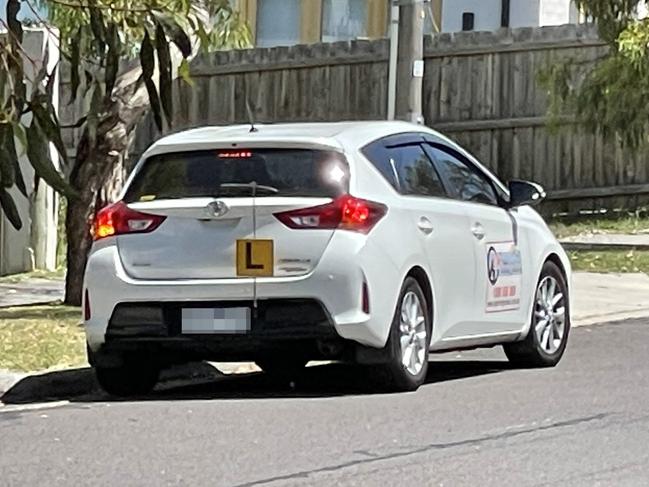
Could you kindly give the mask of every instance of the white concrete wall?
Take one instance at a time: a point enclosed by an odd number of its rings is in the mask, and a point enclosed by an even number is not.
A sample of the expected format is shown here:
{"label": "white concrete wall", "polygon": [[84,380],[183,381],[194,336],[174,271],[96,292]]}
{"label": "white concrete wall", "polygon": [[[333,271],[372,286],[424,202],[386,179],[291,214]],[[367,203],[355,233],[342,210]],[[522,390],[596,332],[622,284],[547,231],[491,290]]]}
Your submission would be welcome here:
{"label": "white concrete wall", "polygon": [[[16,273],[32,270],[34,266],[38,268],[53,270],[56,266],[57,233],[58,215],[58,196],[41,180],[37,194],[34,190],[34,172],[27,158],[23,155],[19,161],[29,195],[26,199],[15,187],[10,190],[18,209],[23,224],[21,230],[16,231],[4,216],[0,216],[0,275]],[[48,70],[52,71],[59,58],[59,51],[55,39],[45,29],[25,29],[23,47],[32,59],[38,63],[44,57],[45,49],[49,50]],[[26,62],[24,66],[28,78],[32,78],[34,69],[30,62]],[[51,146],[50,154],[55,166],[59,167],[59,160],[55,150]],[[54,105],[58,109],[58,90],[55,90]],[[26,115],[24,122],[30,124],[30,115]],[[16,145],[20,153],[20,142],[16,140]],[[28,97],[31,89],[28,85]]]}
{"label": "white concrete wall", "polygon": [[[510,27],[512,28],[575,23],[579,21],[579,13],[572,0],[510,0]],[[442,31],[449,32],[462,31],[462,12],[473,12],[475,16],[475,23],[474,30],[479,31],[483,30],[488,31],[498,30],[501,26],[501,12],[502,4],[501,0],[443,0],[442,9]]]}
{"label": "white concrete wall", "polygon": [[539,15],[540,11],[539,2],[542,0],[510,0],[510,27],[513,28],[535,26],[539,26]]}
{"label": "white concrete wall", "polygon": [[462,30],[462,14],[465,12],[473,12],[475,16],[474,30],[479,31],[483,30],[490,31],[500,28],[501,20],[501,0],[443,0],[442,5],[442,31],[447,32],[454,32]]}
{"label": "white concrete wall", "polygon": [[570,23],[573,16],[571,11],[576,10],[576,8],[570,0],[541,0],[540,7],[540,25],[560,25]]}

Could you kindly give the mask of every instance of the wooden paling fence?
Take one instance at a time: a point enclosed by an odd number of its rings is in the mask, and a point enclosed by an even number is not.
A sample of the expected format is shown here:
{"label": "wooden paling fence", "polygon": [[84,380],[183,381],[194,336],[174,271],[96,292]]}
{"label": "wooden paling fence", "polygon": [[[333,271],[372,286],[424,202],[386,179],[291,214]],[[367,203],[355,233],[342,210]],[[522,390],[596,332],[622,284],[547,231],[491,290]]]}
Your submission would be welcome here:
{"label": "wooden paling fence", "polygon": [[[556,61],[571,61],[575,69],[586,69],[608,49],[599,39],[593,25],[565,26],[435,35],[427,38],[425,46],[424,111],[426,123],[460,142],[503,179],[520,178],[538,181],[549,193],[544,212],[572,212],[605,208],[634,209],[649,203],[649,155],[630,153],[596,135],[585,133],[568,117],[555,131],[547,128],[547,95],[537,81],[538,72]],[[193,85],[180,81],[175,84],[174,131],[207,124],[218,125],[248,122],[246,103],[250,105],[258,123],[384,119],[386,115],[389,42],[378,40],[222,52],[198,58],[192,64]],[[161,135],[148,116],[140,125],[133,146],[134,158]],[[62,116],[64,123],[76,120],[82,112],[81,104],[66,107]],[[71,130],[65,136],[72,147],[79,133]],[[62,91],[69,89],[69,82],[63,69]]]}

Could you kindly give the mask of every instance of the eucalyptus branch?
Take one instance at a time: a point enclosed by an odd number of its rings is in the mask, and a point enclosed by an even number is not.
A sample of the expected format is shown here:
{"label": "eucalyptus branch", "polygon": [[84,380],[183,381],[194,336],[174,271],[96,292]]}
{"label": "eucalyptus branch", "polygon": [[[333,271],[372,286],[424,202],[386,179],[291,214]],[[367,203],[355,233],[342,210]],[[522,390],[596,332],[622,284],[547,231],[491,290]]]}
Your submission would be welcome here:
{"label": "eucalyptus branch", "polygon": [[46,29],[50,35],[59,41],[59,45],[61,43],[61,39],[59,34],[57,33],[50,27],[48,22],[42,18],[38,12],[34,7],[30,1],[31,0],[22,0],[22,2],[26,4],[33,14],[42,25]]}
{"label": "eucalyptus branch", "polygon": [[[58,48],[60,55],[68,61],[70,61],[71,57],[67,51],[63,47],[61,36],[57,33],[50,27],[48,22],[42,18],[29,0],[21,0],[27,4],[30,9],[37,19],[41,22],[43,27],[56,39],[59,41]],[[101,64],[94,60],[86,56],[82,56],[81,59],[89,64],[92,64],[96,66],[101,66]]]}
{"label": "eucalyptus branch", "polygon": [[[88,9],[95,8],[101,10],[107,10],[119,12],[134,13],[150,13],[152,9],[144,8],[138,8],[118,7],[111,5],[92,4],[94,5],[72,2],[64,0],[47,0],[51,3],[67,7],[79,9]],[[157,8],[154,10],[163,10],[170,6],[173,0],[171,0]]]}
{"label": "eucalyptus branch", "polygon": [[[35,70],[38,66],[34,59],[30,57],[27,53],[22,47],[22,45],[20,41],[9,27],[7,23],[0,17],[0,26],[2,26],[6,29],[8,34],[15,42],[15,44],[25,57],[34,66]],[[11,54],[15,61],[19,62],[21,61],[18,57],[17,59],[10,48],[6,52]]]}
{"label": "eucalyptus branch", "polygon": [[87,120],[87,116],[82,116],[84,117],[79,118],[76,122],[72,124],[60,125],[61,130],[62,129],[73,129],[80,128]]}

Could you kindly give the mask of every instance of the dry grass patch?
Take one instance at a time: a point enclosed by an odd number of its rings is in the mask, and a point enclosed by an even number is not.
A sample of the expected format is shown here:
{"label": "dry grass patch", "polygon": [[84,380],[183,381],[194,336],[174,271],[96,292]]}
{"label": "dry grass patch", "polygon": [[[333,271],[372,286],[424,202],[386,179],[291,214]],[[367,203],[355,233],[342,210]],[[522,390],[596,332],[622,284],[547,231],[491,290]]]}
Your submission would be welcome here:
{"label": "dry grass patch", "polygon": [[84,333],[80,323],[80,308],[57,305],[36,305],[0,309],[0,368],[21,371],[35,371],[54,367],[77,366],[86,364]]}

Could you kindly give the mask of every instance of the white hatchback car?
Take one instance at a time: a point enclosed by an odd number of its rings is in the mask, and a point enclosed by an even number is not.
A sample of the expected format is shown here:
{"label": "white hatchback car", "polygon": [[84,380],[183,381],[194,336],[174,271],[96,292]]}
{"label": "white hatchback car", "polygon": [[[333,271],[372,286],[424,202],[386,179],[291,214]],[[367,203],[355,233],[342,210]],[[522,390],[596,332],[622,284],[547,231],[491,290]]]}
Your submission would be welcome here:
{"label": "white hatchback car", "polygon": [[120,201],[99,211],[94,226],[94,244],[86,268],[83,305],[89,357],[104,390],[117,395],[144,393],[153,388],[162,367],[192,360],[255,361],[265,372],[293,372],[311,360],[334,359],[374,365],[391,390],[414,390],[425,381],[429,352],[503,344],[510,361],[522,366],[554,366],[564,353],[569,331],[570,261],[532,205],[545,197],[542,188],[530,182],[512,181],[507,188],[466,151],[442,135],[425,127],[401,122],[346,122],[200,128],[171,135],[156,142],[143,156],[126,185]]}

